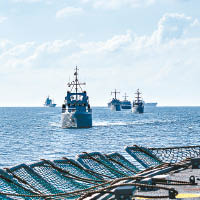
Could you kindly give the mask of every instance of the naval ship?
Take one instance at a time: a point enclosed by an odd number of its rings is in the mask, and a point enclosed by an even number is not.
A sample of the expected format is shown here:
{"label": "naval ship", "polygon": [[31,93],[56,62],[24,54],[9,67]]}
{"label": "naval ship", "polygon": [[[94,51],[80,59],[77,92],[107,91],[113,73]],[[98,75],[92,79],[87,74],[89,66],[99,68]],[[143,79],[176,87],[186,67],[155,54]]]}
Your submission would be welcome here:
{"label": "naval ship", "polygon": [[65,98],[64,104],[62,106],[62,115],[61,119],[62,123],[62,128],[88,128],[92,127],[92,109],[90,108],[89,99],[86,92],[82,90],[81,85],[85,85],[85,83],[80,83],[78,79],[78,69],[76,66],[74,76],[74,81],[68,83],[68,87],[70,88],[70,91],[67,91],[67,95]]}
{"label": "naval ship", "polygon": [[144,111],[144,103],[140,95],[142,94],[139,92],[139,88],[135,94],[136,94],[135,100],[133,101],[132,112],[137,113],[143,113]]}
{"label": "naval ship", "polygon": [[117,92],[116,88],[114,92],[111,92],[111,96],[113,93],[115,96],[112,100],[112,101],[108,103],[108,107],[112,108],[111,109],[111,110],[116,111],[121,111],[121,104],[120,100],[118,100],[116,96],[118,95],[116,94],[121,92]]}
{"label": "naval ship", "polygon": [[44,106],[47,107],[56,107],[56,105],[53,101],[52,98],[51,100],[49,96],[48,96],[45,101]]}
{"label": "naval ship", "polygon": [[131,102],[127,100],[127,96],[128,97],[125,92],[124,100],[122,101],[121,102],[121,108],[124,109],[131,109]]}

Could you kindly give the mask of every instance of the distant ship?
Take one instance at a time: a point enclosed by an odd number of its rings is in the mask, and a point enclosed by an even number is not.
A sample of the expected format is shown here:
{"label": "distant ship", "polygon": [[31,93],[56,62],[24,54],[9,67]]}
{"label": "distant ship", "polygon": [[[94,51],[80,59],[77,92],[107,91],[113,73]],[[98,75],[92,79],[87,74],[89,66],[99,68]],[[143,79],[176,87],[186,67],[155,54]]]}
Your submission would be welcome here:
{"label": "distant ship", "polygon": [[115,91],[110,93],[112,94],[110,95],[114,94],[115,96],[112,100],[112,101],[108,103],[108,107],[112,108],[111,109],[111,110],[116,111],[121,111],[121,104],[120,100],[118,100],[116,96],[118,94],[116,93],[121,93],[119,92],[117,92],[115,88]]}
{"label": "distant ship", "polygon": [[144,103],[140,95],[142,94],[139,92],[139,88],[135,94],[136,94],[135,100],[133,102],[132,112],[137,113],[143,113],[144,111]]}
{"label": "distant ship", "polygon": [[45,101],[44,106],[47,107],[56,107],[56,105],[53,101],[52,98],[51,100],[49,96],[48,96]]}
{"label": "distant ship", "polygon": [[127,100],[127,96],[128,97],[125,92],[124,100],[122,101],[121,102],[121,108],[124,109],[131,109],[131,102]]}
{"label": "distant ship", "polygon": [[67,91],[67,95],[65,98],[64,104],[62,106],[62,128],[88,128],[92,127],[92,109],[90,108],[89,99],[86,92],[82,90],[81,85],[85,85],[85,83],[79,83],[78,78],[78,69],[76,66],[74,76],[75,80],[71,82],[68,83],[68,87],[70,87],[71,91]]}
{"label": "distant ship", "polygon": [[157,102],[147,103],[146,102],[144,103],[145,107],[156,107],[158,103]]}

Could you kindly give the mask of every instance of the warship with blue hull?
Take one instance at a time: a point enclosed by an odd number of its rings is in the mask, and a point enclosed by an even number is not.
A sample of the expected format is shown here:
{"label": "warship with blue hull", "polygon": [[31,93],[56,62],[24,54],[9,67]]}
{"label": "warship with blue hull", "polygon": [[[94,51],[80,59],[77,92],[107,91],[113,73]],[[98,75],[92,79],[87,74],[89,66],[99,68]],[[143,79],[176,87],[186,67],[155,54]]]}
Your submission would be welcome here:
{"label": "warship with blue hull", "polygon": [[48,96],[45,101],[44,106],[47,107],[56,107],[56,105],[53,101],[52,98],[51,100],[49,96]]}
{"label": "warship with blue hull", "polygon": [[89,99],[86,92],[82,90],[81,85],[85,85],[85,83],[80,83],[78,80],[78,69],[76,66],[74,75],[75,79],[74,81],[68,83],[68,87],[72,88],[71,89],[70,91],[67,91],[67,95],[65,98],[64,104],[62,106],[62,118],[61,116],[62,124],[62,128],[88,128],[92,127],[92,109],[90,108]]}
{"label": "warship with blue hull", "polygon": [[117,99],[117,93],[121,93],[119,92],[117,92],[116,88],[114,92],[111,92],[111,96],[113,93],[115,96],[109,104],[108,102],[108,107],[110,105],[111,110],[116,111],[121,111],[121,104],[120,100]]}
{"label": "warship with blue hull", "polygon": [[127,96],[128,97],[125,92],[124,100],[122,101],[121,102],[121,108],[124,109],[131,109],[131,102],[127,100]]}
{"label": "warship with blue hull", "polygon": [[144,103],[140,95],[142,94],[139,92],[139,88],[135,94],[136,94],[135,100],[133,101],[132,112],[137,113],[143,113],[144,111]]}

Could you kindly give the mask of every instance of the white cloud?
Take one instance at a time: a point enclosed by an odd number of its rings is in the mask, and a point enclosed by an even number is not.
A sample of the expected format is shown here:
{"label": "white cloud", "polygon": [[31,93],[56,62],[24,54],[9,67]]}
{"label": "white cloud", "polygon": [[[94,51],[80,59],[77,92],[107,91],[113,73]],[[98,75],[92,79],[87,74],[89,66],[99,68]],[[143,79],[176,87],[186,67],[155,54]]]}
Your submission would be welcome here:
{"label": "white cloud", "polygon": [[131,44],[132,40],[131,33],[130,31],[126,31],[128,32],[124,35],[118,35],[114,36],[110,39],[106,41],[96,42],[92,42],[80,44],[80,47],[83,49],[84,53],[93,52],[113,52],[111,53],[118,52],[120,50],[124,49]]}
{"label": "white cloud", "polygon": [[13,43],[7,39],[0,39],[0,50],[3,49],[9,48],[12,44],[13,46]]}
{"label": "white cloud", "polygon": [[83,3],[89,3],[93,5],[93,7],[97,8],[110,9],[119,9],[124,6],[129,6],[133,7],[146,6],[152,5],[157,0],[108,0],[110,1],[106,0],[82,0]]}
{"label": "white cloud", "polygon": [[74,7],[66,7],[62,9],[57,11],[56,16],[56,18],[62,18],[75,15],[79,15],[83,13],[84,12],[82,8]]}
{"label": "white cloud", "polygon": [[[110,90],[117,88],[122,91],[126,91],[131,96],[138,87],[143,91],[145,100],[157,100],[162,105],[199,105],[200,99],[200,95],[195,91],[198,91],[200,70],[199,65],[200,38],[190,34],[190,30],[200,33],[197,25],[194,26],[196,19],[180,14],[166,14],[159,20],[157,29],[150,35],[139,36],[135,35],[129,31],[121,35],[116,35],[105,41],[82,43],[72,40],[58,40],[41,43],[31,42],[17,45],[13,44],[7,48],[3,49],[3,53],[0,54],[0,76],[3,78],[7,77],[9,79],[2,81],[11,84],[20,82],[20,87],[16,87],[16,92],[25,94],[29,93],[28,85],[32,88],[31,92],[35,94],[39,93],[43,95],[50,91],[56,98],[57,103],[63,102],[65,88],[68,77],[72,74],[74,65],[80,66],[81,77],[87,82],[87,87],[92,105],[105,105],[110,96]],[[27,94],[25,98],[29,98]],[[31,101],[30,98],[27,102]]]}
{"label": "white cloud", "polygon": [[185,14],[171,13],[167,13],[161,18],[158,24],[158,29],[154,32],[153,36],[158,42],[162,42],[170,40],[175,39],[181,38],[187,31],[187,30],[192,24],[197,23],[196,20],[197,19],[191,19],[193,18],[183,15]]}
{"label": "white cloud", "polygon": [[198,19],[195,19],[191,25],[192,26],[200,26],[200,23]]}
{"label": "white cloud", "polygon": [[7,20],[7,17],[1,16],[0,17],[0,24]]}

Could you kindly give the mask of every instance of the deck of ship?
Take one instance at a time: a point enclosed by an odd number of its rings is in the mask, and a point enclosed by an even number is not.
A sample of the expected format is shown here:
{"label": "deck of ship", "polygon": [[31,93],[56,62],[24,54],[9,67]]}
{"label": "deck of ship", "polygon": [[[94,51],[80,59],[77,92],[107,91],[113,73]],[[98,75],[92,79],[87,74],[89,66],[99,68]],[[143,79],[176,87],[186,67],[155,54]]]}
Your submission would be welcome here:
{"label": "deck of ship", "polygon": [[[200,199],[200,169],[192,169],[191,160],[187,160],[186,162],[182,163],[178,166],[162,165],[158,167],[152,169],[147,172],[143,172],[136,175],[134,180],[134,176],[129,179],[116,181],[114,185],[115,187],[110,190],[106,190],[99,192],[101,193],[96,193],[91,196],[86,196],[90,194],[89,193],[81,199],[93,200],[100,199],[98,200],[114,199],[164,199],[190,199],[194,200],[196,199]],[[121,192],[122,197],[118,198],[116,195]],[[131,192],[129,197],[125,196]]]}
{"label": "deck of ship", "polygon": [[126,152],[133,158],[130,160],[116,152],[111,154],[103,154],[99,152],[92,152],[90,153],[84,152],[78,155],[76,160],[70,159],[65,157],[59,160],[44,160],[29,165],[23,164],[10,168],[0,169],[0,199],[5,199],[9,200],[14,199],[74,199],[82,200],[84,199],[91,200],[106,200],[153,199],[200,199],[200,146],[175,147],[161,148],[148,148],[134,145],[125,148]]}

